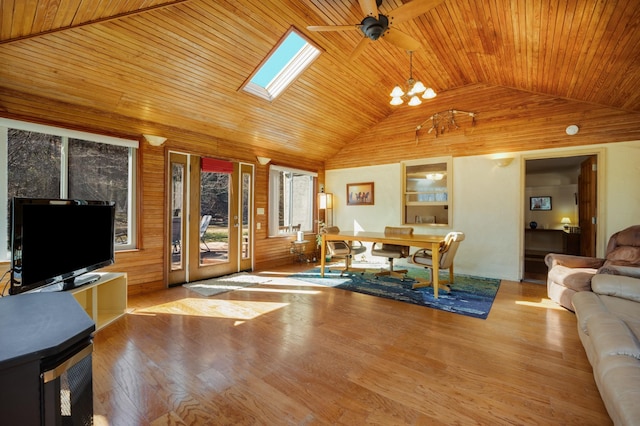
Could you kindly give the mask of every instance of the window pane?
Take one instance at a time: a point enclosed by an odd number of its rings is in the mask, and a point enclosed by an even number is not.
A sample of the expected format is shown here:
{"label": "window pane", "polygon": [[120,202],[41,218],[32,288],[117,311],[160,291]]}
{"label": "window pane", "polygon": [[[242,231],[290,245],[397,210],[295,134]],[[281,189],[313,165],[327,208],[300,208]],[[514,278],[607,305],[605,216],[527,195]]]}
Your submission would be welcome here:
{"label": "window pane", "polygon": [[313,226],[313,206],[314,200],[313,191],[314,175],[305,173],[280,170],[272,168],[270,172],[270,203],[269,212],[270,235],[292,234],[299,230],[311,233]]}
{"label": "window pane", "polygon": [[172,163],[171,167],[172,173],[171,203],[172,211],[172,235],[172,255],[171,270],[182,270],[184,258],[183,255],[183,239],[182,234],[184,211],[183,201],[185,174],[185,166],[180,163]]}
{"label": "window pane", "polygon": [[9,200],[14,197],[60,198],[60,193],[61,141],[61,137],[52,135],[20,130],[8,129],[8,194]]}
{"label": "window pane", "polygon": [[129,244],[131,233],[129,227],[129,194],[128,190],[129,174],[129,148],[125,147],[75,139],[69,139],[69,187],[68,192],[69,198],[78,199],[114,201],[116,205],[116,244]]}
{"label": "window pane", "polygon": [[202,219],[210,215],[210,219],[206,226],[201,227],[200,238],[200,265],[227,262],[229,258],[229,196],[230,175],[226,173],[210,172],[201,171],[201,202],[200,207],[201,215],[201,225],[203,225]]}

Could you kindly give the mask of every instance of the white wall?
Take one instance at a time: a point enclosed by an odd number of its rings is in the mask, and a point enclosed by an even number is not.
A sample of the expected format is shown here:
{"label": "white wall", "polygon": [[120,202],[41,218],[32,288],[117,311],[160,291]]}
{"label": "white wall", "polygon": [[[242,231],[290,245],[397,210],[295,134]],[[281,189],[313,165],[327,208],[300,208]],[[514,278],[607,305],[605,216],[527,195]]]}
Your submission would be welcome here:
{"label": "white wall", "polygon": [[[462,231],[467,235],[456,256],[456,271],[463,274],[519,281],[522,275],[523,231],[526,225],[524,207],[526,198],[524,163],[527,158],[539,158],[547,156],[600,154],[598,175],[599,193],[599,220],[598,255],[602,256],[610,235],[623,228],[640,223],[640,141],[575,148],[514,153],[514,160],[508,167],[498,167],[490,156],[457,157],[453,159],[453,222],[451,227],[445,228],[414,224],[414,233],[445,234],[452,230]],[[400,163],[326,171],[326,192],[335,193],[334,223],[344,230],[383,231],[385,225],[401,226],[401,166]],[[374,182],[375,206],[346,206],[346,183]]]}

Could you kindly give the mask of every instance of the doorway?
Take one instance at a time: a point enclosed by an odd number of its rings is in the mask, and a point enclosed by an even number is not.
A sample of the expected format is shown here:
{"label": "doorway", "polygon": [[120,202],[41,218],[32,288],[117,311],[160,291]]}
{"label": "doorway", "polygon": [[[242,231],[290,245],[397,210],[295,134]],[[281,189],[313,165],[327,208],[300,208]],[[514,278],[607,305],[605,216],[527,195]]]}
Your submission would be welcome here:
{"label": "doorway", "polygon": [[167,226],[169,238],[167,242],[168,252],[168,285],[175,285],[252,269],[253,262],[252,207],[254,174],[253,165],[180,153],[170,152],[168,164],[169,186],[168,221]]}
{"label": "doorway", "polygon": [[[526,159],[525,164],[524,250],[523,281],[546,283],[547,266],[544,262],[544,257],[551,252],[585,256],[595,256],[596,251],[597,185],[597,154],[586,154],[562,157]],[[545,201],[541,205],[536,202]]]}

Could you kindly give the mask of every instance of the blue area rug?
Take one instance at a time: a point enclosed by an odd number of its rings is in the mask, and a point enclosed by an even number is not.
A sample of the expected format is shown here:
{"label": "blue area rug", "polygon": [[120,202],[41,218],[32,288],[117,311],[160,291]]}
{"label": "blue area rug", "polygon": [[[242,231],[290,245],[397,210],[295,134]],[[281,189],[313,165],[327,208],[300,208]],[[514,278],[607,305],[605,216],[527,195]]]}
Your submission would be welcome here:
{"label": "blue area rug", "polygon": [[[340,271],[330,272],[325,268],[324,278],[320,277],[320,268],[317,267],[307,271],[290,276],[299,280],[322,285],[395,300],[433,308],[477,318],[486,319],[488,315],[500,285],[500,280],[463,275],[454,275],[454,282],[449,293],[441,286],[439,290],[439,297],[434,299],[432,287],[424,287],[413,290],[411,287],[414,280],[408,278],[403,281],[399,279],[386,276],[375,277],[372,273],[368,272],[363,275],[359,273],[346,273],[340,278]],[[422,268],[409,268],[409,277],[414,276],[428,277]],[[448,270],[446,273],[440,275],[442,281],[448,279]]]}

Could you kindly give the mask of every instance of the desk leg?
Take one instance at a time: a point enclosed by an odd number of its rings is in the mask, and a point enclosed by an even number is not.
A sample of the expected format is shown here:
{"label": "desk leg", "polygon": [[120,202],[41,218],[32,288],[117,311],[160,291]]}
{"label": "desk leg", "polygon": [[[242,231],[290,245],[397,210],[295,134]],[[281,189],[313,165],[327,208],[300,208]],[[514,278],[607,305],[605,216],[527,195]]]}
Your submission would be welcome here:
{"label": "desk leg", "polygon": [[440,252],[439,254],[440,246],[440,242],[436,243],[432,243],[432,266],[433,264],[432,273],[433,277],[432,278],[433,284],[434,298],[438,299],[439,281],[439,262]]}
{"label": "desk leg", "polygon": [[325,234],[322,235],[321,246],[321,254],[320,252],[321,260],[321,269],[320,274],[323,279],[324,277],[325,264],[326,256],[326,249]]}

